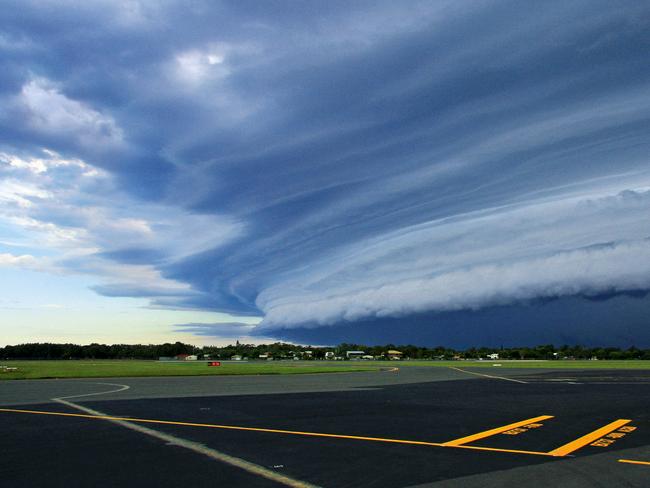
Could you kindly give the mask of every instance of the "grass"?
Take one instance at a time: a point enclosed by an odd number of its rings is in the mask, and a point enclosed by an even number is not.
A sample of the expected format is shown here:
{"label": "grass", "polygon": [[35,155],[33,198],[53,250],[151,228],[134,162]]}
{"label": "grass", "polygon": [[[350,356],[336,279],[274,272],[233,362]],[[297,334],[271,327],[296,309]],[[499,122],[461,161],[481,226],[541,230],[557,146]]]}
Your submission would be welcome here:
{"label": "grass", "polygon": [[224,362],[218,367],[208,367],[205,361],[187,362],[166,362],[138,360],[64,360],[30,361],[0,361],[0,366],[15,367],[19,369],[12,372],[3,372],[0,367],[0,380],[23,379],[133,377],[172,376],[245,375],[295,374],[375,371],[382,368],[423,366],[430,367],[471,367],[494,368],[495,363],[505,368],[585,369],[650,369],[650,361],[636,360],[614,361],[561,360],[545,361],[424,361],[419,360],[394,362],[380,361],[372,361],[328,362],[324,361],[250,362]]}
{"label": "grass", "polygon": [[488,360],[479,361],[475,360],[451,361],[426,361],[415,360],[411,361],[399,361],[398,366],[459,367],[457,368],[471,367],[492,368],[496,365],[506,368],[547,369],[650,369],[650,360],[596,360],[598,361],[587,360]]}
{"label": "grass", "polygon": [[357,364],[347,367],[318,362],[222,362],[220,367],[208,367],[205,361],[179,362],[163,362],[151,360],[52,360],[34,361],[26,360],[24,361],[0,361],[0,366],[15,367],[17,371],[3,372],[0,367],[0,380],[63,378],[139,377],[166,376],[249,375],[328,373],[355,371],[377,371],[378,366]]}

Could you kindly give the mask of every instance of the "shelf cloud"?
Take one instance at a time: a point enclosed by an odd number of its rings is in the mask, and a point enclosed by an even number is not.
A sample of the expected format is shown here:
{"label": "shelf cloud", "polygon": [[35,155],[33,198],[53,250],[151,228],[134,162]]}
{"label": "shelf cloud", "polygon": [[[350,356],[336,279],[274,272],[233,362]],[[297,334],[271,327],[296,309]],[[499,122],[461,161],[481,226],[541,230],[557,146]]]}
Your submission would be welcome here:
{"label": "shelf cloud", "polygon": [[[226,313],[257,318],[259,325],[186,323],[184,332],[217,337],[254,336],[296,338],[313,343],[332,338],[331,331],[364,330],[373,322],[386,338],[408,321],[424,337],[441,324],[414,317],[469,314],[478,325],[497,307],[514,307],[538,317],[519,326],[536,333],[548,326],[537,318],[548,312],[557,328],[542,337],[561,340],[562,317],[548,302],[580,300],[584,310],[615,309],[619,297],[646,305],[650,286],[650,67],[647,58],[650,7],[642,2],[569,1],[534,4],[507,1],[453,2],[353,2],[262,3],[244,8],[238,3],[116,2],[79,6],[72,2],[8,2],[0,14],[0,59],[0,266],[93,278],[92,290],[106,297],[144,297],[152,308]],[[620,326],[603,311],[582,326],[621,342]],[[650,331],[640,331],[637,345],[650,344]]]}

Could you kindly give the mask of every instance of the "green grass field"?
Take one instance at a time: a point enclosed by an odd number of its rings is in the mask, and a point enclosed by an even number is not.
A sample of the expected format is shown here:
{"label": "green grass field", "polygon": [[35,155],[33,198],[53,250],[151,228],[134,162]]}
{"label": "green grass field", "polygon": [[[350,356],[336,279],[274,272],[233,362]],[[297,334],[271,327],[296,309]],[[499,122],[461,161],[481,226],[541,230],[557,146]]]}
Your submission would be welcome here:
{"label": "green grass field", "polygon": [[[238,375],[299,374],[330,373],[350,371],[377,371],[378,367],[359,363],[346,367],[318,362],[224,362],[218,367],[208,367],[205,361],[177,362],[167,362],[140,360],[55,360],[27,361],[0,361],[0,380],[22,379],[70,378],[133,377],[169,376]],[[16,371],[2,372],[2,366],[15,367]]]}
{"label": "green grass field", "polygon": [[549,369],[650,369],[650,361],[646,360],[600,360],[596,361],[586,360],[533,360],[529,361],[525,360],[500,360],[480,361],[476,360],[454,361],[424,361],[414,360],[412,361],[403,361],[392,363],[390,365],[408,366],[459,367],[457,368],[472,367],[477,367],[499,369],[494,365],[499,365],[504,368],[526,368]]}
{"label": "green grass field", "polygon": [[[23,379],[127,377],[168,376],[243,375],[296,374],[331,373],[341,372],[374,371],[384,368],[424,366],[429,367],[478,367],[496,369],[495,363],[504,368],[592,369],[650,369],[650,361],[582,361],[578,360],[534,361],[404,361],[397,362],[377,361],[363,361],[329,362],[324,361],[232,362],[224,362],[218,367],[208,367],[205,361],[187,362],[167,362],[136,360],[51,360],[47,361],[0,361],[0,380]],[[2,366],[19,368],[15,371],[3,372]]]}

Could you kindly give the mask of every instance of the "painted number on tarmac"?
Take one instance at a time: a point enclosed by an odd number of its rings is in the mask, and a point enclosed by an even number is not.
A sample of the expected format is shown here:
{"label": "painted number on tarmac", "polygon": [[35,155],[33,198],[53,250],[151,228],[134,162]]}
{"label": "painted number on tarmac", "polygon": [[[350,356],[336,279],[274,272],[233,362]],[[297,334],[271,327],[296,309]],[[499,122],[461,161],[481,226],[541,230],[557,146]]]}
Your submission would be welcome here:
{"label": "painted number on tarmac", "polygon": [[543,424],[539,423],[532,423],[530,424],[524,425],[524,426],[512,429],[502,432],[502,434],[507,435],[518,435],[522,433],[524,433],[530,430],[538,428],[543,426]]}
{"label": "painted number on tarmac", "polygon": [[633,426],[624,426],[619,428],[614,432],[610,433],[590,444],[591,446],[598,447],[607,447],[613,444],[618,440],[623,438],[629,433],[633,432],[637,428]]}

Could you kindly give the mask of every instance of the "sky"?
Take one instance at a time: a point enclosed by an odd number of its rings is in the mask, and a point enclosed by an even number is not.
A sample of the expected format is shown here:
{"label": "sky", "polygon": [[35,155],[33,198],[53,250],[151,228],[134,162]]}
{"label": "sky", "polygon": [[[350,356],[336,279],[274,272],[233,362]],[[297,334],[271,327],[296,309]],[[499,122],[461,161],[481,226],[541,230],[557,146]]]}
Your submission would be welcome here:
{"label": "sky", "polygon": [[179,340],[196,344],[283,341],[317,345],[345,342],[444,345],[455,347],[532,345],[542,343],[650,347],[650,4],[636,1],[325,1],[5,1],[0,17],[0,345],[24,342],[154,343]]}

